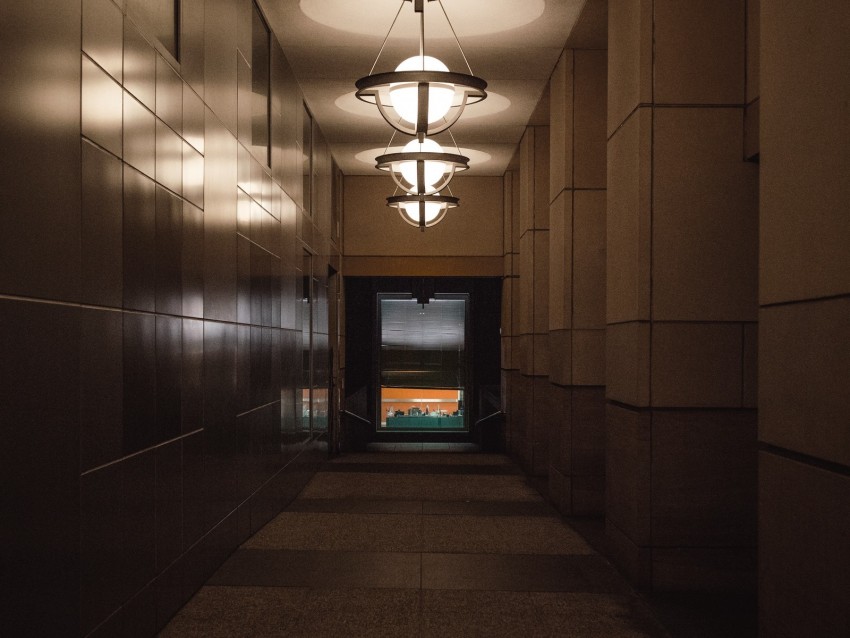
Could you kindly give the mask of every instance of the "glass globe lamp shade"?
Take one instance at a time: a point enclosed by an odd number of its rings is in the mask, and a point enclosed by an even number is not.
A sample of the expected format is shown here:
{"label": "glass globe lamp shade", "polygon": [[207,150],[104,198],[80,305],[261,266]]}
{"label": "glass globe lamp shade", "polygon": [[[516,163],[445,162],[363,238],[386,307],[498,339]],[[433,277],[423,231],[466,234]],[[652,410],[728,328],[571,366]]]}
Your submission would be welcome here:
{"label": "glass globe lamp shade", "polygon": [[[419,93],[418,82],[396,82],[390,84],[389,93],[390,102],[393,109],[401,119],[414,124],[419,121]],[[428,109],[427,120],[429,124],[439,121],[446,116],[453,105],[455,90],[451,84],[433,82],[428,84]],[[432,71],[449,72],[448,67],[436,58],[429,56],[415,56],[402,61],[396,68],[395,72],[410,71]]]}
{"label": "glass globe lamp shade", "polygon": [[447,186],[456,172],[467,170],[469,166],[469,158],[459,154],[445,152],[439,144],[426,137],[421,143],[415,138],[400,151],[376,157],[376,168],[389,172],[398,187],[407,193],[415,195],[433,195]]}
{"label": "glass globe lamp shade", "polygon": [[[424,219],[426,226],[430,225],[446,208],[443,204],[436,202],[426,202],[424,205]],[[419,202],[406,202],[401,205],[403,213],[407,217],[406,222],[419,226]]]}
{"label": "glass globe lamp shade", "polygon": [[[447,169],[445,162],[430,160],[426,160],[424,164],[424,184],[419,184],[417,162],[413,160],[399,162],[398,168],[404,180],[415,188],[408,192],[424,192],[433,191],[436,184],[440,181]],[[403,153],[427,152],[436,153],[443,153],[442,146],[430,139],[426,139],[421,144],[416,138],[403,147]]]}
{"label": "glass globe lamp shade", "polygon": [[426,227],[434,226],[444,218],[448,209],[459,206],[458,197],[438,195],[409,195],[387,197],[387,205],[397,209],[402,219],[407,223],[424,231]]}
{"label": "glass globe lamp shade", "polygon": [[[376,105],[381,115],[389,125],[401,133],[417,136],[421,139],[437,134],[450,128],[459,118],[466,106],[485,99],[487,83],[479,77],[443,70],[429,70],[429,58],[445,70],[446,66],[434,58],[425,57],[426,70],[422,70],[422,56],[415,56],[402,63],[399,68],[410,66],[409,70],[379,73],[361,78],[356,83],[356,97],[362,101]],[[427,112],[420,118],[419,108],[420,100],[427,104]]]}

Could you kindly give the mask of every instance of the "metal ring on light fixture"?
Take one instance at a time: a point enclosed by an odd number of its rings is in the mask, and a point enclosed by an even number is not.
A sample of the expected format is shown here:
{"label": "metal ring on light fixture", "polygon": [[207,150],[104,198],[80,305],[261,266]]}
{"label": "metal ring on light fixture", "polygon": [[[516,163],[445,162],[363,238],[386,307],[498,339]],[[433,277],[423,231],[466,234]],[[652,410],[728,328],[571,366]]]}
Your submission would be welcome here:
{"label": "metal ring on light fixture", "polygon": [[[396,130],[405,134],[422,137],[432,136],[448,129],[458,120],[466,105],[476,103],[486,98],[487,81],[472,75],[447,71],[405,71],[385,72],[367,76],[356,81],[356,97],[362,101],[376,105],[384,119]],[[418,97],[418,122],[410,122],[403,119],[393,109],[389,89],[417,87]],[[449,113],[440,121],[428,123],[429,90],[432,84],[437,88],[453,88],[454,98]]]}
{"label": "metal ring on light fixture", "polygon": [[[429,195],[435,194],[445,188],[456,172],[467,170],[469,158],[459,154],[432,152],[397,152],[378,156],[376,160],[376,168],[390,172],[396,184],[405,191],[412,194]],[[444,172],[442,180],[430,188],[424,187],[424,179],[425,163],[430,161],[444,163],[449,168]],[[418,184],[408,183],[401,175],[400,164],[404,162],[415,162],[417,166]]]}
{"label": "metal ring on light fixture", "polygon": [[[417,227],[424,232],[426,227],[431,227],[439,223],[445,217],[446,213],[449,208],[454,208],[459,206],[459,198],[451,196],[435,195],[421,195],[408,194],[404,195],[387,197],[387,206],[397,209],[403,220],[412,226]],[[425,205],[429,203],[436,203],[442,206],[437,216],[430,220],[426,221],[425,212]],[[419,217],[418,221],[413,219],[406,213],[404,204],[418,204],[418,209]]]}

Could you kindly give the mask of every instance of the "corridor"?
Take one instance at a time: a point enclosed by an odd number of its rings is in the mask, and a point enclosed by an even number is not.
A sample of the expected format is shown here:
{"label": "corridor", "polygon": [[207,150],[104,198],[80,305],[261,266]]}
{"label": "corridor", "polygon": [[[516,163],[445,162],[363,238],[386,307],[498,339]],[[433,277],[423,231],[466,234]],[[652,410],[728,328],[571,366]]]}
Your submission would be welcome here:
{"label": "corridor", "polygon": [[290,506],[241,546],[160,633],[168,638],[255,636],[548,636],[637,638],[667,636],[644,603],[609,564],[541,498],[522,473],[506,456],[443,451],[446,446],[422,444],[419,452],[395,451],[344,455],[325,464]]}

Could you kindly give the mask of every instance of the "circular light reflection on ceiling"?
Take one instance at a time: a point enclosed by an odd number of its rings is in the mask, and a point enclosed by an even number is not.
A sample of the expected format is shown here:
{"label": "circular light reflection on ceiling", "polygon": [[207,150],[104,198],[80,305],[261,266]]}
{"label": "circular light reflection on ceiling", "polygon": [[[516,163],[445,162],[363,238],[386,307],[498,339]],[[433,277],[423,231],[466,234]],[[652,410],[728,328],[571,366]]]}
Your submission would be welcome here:
{"label": "circular light reflection on ceiling", "polygon": [[[386,153],[402,152],[403,147],[393,145],[388,148],[384,147],[374,148],[362,151],[355,155],[356,160],[374,167],[375,165],[375,158]],[[493,157],[486,152],[460,147],[460,153],[468,157],[470,166],[483,164],[489,161]],[[443,145],[444,152],[451,153],[457,152],[452,145]]]}
{"label": "circular light reflection on ceiling", "polygon": [[[512,103],[509,99],[499,94],[488,91],[488,97],[481,102],[467,106],[462,116],[463,120],[471,119],[501,112],[507,110]],[[335,105],[343,111],[360,116],[382,119],[377,108],[358,99],[353,91],[338,97],[335,101]]]}
{"label": "circular light reflection on ceiling", "polygon": [[[544,12],[545,0],[445,0],[443,4],[454,28],[461,37],[498,33],[528,24],[539,18]],[[300,0],[300,8],[307,17],[323,25],[346,32],[367,35],[385,35],[399,7],[399,0],[369,0],[367,9],[365,0]],[[444,16],[438,7],[433,7],[436,18],[426,18],[426,37],[452,37]],[[400,18],[391,35],[399,37],[418,37],[418,20]]]}

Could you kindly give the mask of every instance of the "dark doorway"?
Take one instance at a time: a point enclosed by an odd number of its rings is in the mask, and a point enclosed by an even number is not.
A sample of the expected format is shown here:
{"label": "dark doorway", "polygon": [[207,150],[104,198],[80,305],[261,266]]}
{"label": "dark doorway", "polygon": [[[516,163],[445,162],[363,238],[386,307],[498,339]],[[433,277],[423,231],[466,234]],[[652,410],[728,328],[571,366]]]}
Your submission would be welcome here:
{"label": "dark doorway", "polygon": [[[500,336],[501,278],[469,278],[345,277],[345,371],[344,416],[341,433],[343,449],[356,449],[373,442],[409,441],[414,442],[475,442],[475,423],[500,410]],[[381,329],[381,299],[402,301],[412,308],[400,313],[403,317],[417,307],[425,320],[413,329],[431,326],[430,334],[420,334],[407,349],[398,338],[395,350],[382,348],[384,335]],[[452,427],[430,427],[437,422],[423,421],[420,427],[401,427],[404,422],[389,423],[400,427],[387,427],[387,411],[389,407],[408,416],[414,406],[422,413],[428,408],[430,418],[453,417],[445,422]],[[448,332],[448,320],[442,315],[460,312],[460,306],[448,311],[449,302],[462,300],[464,329],[463,346],[461,352],[432,330]],[[394,403],[386,388],[455,391],[454,400],[429,402],[427,394],[409,398],[426,400]],[[404,383],[405,375],[413,381]]]}

